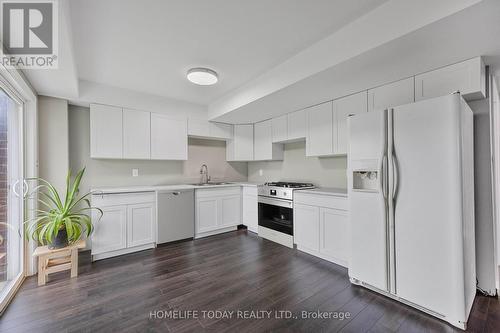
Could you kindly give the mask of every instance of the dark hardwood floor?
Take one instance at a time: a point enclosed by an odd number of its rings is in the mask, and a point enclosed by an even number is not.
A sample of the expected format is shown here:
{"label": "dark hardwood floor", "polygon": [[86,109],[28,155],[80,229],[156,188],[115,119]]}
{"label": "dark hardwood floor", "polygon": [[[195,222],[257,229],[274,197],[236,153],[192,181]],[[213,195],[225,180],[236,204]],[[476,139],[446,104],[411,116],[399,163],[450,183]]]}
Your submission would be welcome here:
{"label": "dark hardwood floor", "polygon": [[[0,332],[176,332],[208,331],[219,332],[255,332],[276,331],[299,332],[443,332],[459,331],[446,323],[360,287],[352,286],[349,282],[346,269],[314,257],[259,238],[243,230],[198,240],[168,245],[156,249],[91,263],[88,251],[81,254],[79,276],[69,280],[69,273],[59,273],[50,278],[47,286],[37,287],[35,276],[28,278],[13,301],[0,319]],[[500,332],[500,303],[497,298],[477,296],[469,322],[469,330],[476,332]],[[287,310],[286,315],[292,314],[292,318],[279,319],[272,313],[270,319],[213,318],[201,311],[235,311],[232,317],[252,313],[242,311],[264,311]],[[349,319],[323,319],[319,318],[301,319],[302,311],[319,311],[350,315]],[[182,319],[158,318],[163,315],[176,314],[188,315],[190,310],[199,317]]]}

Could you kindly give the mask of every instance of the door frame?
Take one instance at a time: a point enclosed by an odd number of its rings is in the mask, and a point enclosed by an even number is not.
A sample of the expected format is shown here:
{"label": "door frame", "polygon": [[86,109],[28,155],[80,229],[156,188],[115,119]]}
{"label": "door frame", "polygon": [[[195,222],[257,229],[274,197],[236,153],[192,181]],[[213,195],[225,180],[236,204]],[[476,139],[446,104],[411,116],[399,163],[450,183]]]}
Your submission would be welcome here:
{"label": "door frame", "polygon": [[[9,95],[23,106],[22,117],[23,128],[22,129],[23,136],[22,140],[23,148],[23,174],[24,178],[38,177],[38,137],[37,114],[37,96],[35,91],[20,70],[7,68],[0,64],[0,85],[5,91]],[[24,246],[24,254],[22,272],[21,278],[17,280],[15,284],[0,304],[0,313],[2,313],[10,302],[23,282],[25,277],[36,273],[36,261],[32,254],[37,245],[32,241],[26,241],[23,236]],[[37,200],[36,194],[24,201],[24,210],[23,214],[25,218],[32,218],[36,214]]]}

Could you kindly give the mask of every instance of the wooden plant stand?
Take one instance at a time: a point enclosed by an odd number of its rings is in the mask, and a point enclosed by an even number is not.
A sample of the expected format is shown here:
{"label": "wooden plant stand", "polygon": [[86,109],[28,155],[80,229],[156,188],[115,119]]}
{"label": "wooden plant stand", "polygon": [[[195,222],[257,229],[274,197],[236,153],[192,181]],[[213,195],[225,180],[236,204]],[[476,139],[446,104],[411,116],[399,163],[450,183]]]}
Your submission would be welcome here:
{"label": "wooden plant stand", "polygon": [[71,278],[78,276],[78,249],[85,248],[86,244],[84,239],[79,241],[64,248],[50,250],[47,246],[37,247],[32,255],[38,258],[38,286],[45,285],[48,275],[52,273],[68,270],[71,270]]}

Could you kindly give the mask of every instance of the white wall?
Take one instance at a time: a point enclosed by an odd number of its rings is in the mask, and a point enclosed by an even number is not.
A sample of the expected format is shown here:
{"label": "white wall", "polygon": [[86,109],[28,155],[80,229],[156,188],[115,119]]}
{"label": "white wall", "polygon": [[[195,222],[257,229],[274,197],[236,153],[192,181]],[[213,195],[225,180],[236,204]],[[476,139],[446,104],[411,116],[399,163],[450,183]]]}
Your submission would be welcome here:
{"label": "white wall", "polygon": [[[88,191],[91,187],[106,186],[149,185],[191,183],[200,182],[200,166],[207,163],[212,180],[233,181],[247,181],[247,162],[225,162],[225,141],[189,139],[188,154],[188,161],[115,160],[90,159],[90,115],[89,108],[69,105],[69,128],[70,166],[74,173],[85,165],[87,169],[81,187],[81,191]],[[132,168],[139,168],[139,177],[132,177]]]}
{"label": "white wall", "polygon": [[[321,158],[315,157],[306,157],[305,150],[305,141],[285,144],[284,155],[284,161],[248,162],[248,180],[254,182],[277,181],[281,180],[286,181],[298,181],[311,182],[318,186],[325,187],[347,188],[347,157],[325,157]],[[263,176],[259,176],[259,170],[263,170]]]}
{"label": "white wall", "polygon": [[38,121],[39,143],[39,176],[47,180],[53,184],[60,193],[66,189],[66,177],[69,166],[69,148],[68,125],[68,104],[66,100],[51,97],[39,96],[38,101]]}

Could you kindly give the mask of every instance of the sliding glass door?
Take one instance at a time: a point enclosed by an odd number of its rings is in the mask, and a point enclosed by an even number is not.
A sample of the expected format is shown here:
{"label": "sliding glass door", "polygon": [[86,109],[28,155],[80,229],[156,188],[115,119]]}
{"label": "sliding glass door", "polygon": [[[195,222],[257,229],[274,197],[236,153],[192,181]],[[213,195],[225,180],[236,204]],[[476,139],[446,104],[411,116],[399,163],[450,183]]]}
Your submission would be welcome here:
{"label": "sliding glass door", "polygon": [[23,105],[14,96],[10,95],[0,85],[0,309],[4,308],[24,277],[24,256],[23,211],[23,195],[27,188],[23,178]]}

